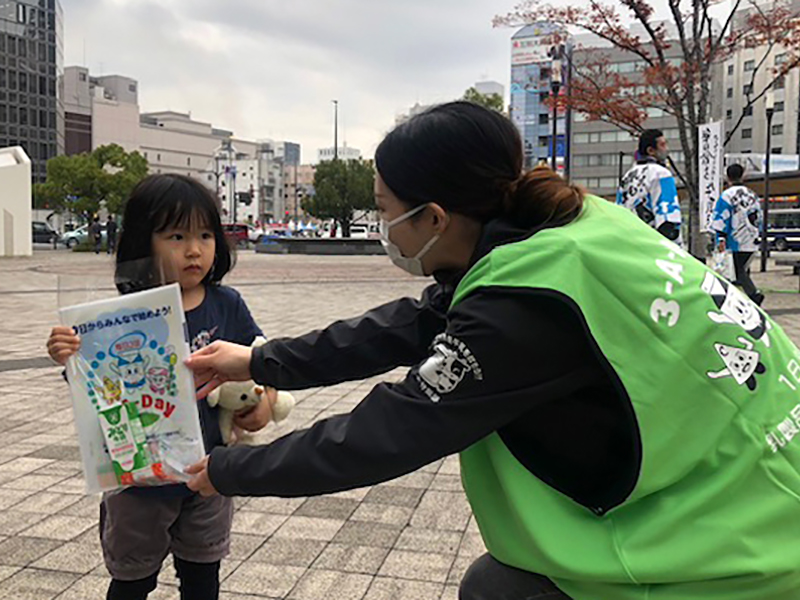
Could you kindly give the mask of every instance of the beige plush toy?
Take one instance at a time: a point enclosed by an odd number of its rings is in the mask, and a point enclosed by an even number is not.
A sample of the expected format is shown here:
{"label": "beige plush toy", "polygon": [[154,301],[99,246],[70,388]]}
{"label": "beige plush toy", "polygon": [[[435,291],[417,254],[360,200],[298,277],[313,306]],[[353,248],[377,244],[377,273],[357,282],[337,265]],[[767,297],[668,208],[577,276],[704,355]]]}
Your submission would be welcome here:
{"label": "beige plush toy", "polygon": [[[233,421],[235,412],[258,405],[266,394],[265,388],[251,381],[243,382],[227,382],[209,394],[207,400],[210,406],[219,406],[219,423],[223,441],[226,445],[230,445],[234,440],[233,432],[234,428]],[[279,391],[276,400],[272,402],[272,421],[277,422],[283,421],[290,413],[295,404],[295,399],[290,393]],[[255,437],[246,432],[236,428],[236,442],[252,446],[255,442]],[[263,337],[259,337],[253,342],[252,347],[256,347],[266,342]]]}

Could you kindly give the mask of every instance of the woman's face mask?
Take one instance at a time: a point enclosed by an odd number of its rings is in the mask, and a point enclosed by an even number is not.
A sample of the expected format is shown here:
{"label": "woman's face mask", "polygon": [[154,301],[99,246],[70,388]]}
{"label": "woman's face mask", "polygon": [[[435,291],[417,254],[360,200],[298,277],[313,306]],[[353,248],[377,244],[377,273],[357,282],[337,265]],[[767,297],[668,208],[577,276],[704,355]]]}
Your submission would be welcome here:
{"label": "woman's face mask", "polygon": [[431,248],[438,240],[441,235],[435,234],[414,257],[405,257],[398,246],[391,242],[389,235],[391,228],[405,221],[415,215],[423,211],[429,205],[425,204],[417,207],[388,222],[384,220],[380,220],[380,229],[381,241],[387,254],[396,266],[413,275],[418,276],[426,276],[423,268],[422,259]]}

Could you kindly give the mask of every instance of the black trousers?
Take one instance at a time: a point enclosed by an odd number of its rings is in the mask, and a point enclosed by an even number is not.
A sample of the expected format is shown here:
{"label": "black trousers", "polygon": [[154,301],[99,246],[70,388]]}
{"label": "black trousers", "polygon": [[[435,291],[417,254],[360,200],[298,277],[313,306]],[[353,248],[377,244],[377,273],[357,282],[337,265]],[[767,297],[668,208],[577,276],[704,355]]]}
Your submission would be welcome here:
{"label": "black trousers", "polygon": [[763,296],[758,290],[751,278],[748,263],[754,252],[733,252],[733,256],[735,273],[735,279],[734,284],[741,286],[746,295],[760,305],[763,300]]}
{"label": "black trousers", "polygon": [[470,566],[461,582],[459,590],[459,600],[571,600],[569,596],[560,591],[552,581],[544,576],[510,567],[499,562],[488,554],[484,554]]}
{"label": "black trousers", "polygon": [[[174,563],[177,575],[180,582],[180,600],[219,600],[219,576],[220,562],[208,563],[195,563],[174,558]],[[124,581],[113,579],[110,585],[105,600],[146,600],[148,596],[157,586],[158,572],[146,578],[133,581]]]}

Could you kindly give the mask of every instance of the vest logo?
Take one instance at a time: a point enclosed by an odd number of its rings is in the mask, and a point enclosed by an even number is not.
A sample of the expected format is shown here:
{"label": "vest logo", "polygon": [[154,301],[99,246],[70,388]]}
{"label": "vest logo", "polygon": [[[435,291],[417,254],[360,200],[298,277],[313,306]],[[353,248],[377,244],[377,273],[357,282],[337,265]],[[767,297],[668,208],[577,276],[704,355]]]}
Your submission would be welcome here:
{"label": "vest logo", "polygon": [[708,378],[715,379],[732,376],[738,385],[745,385],[753,392],[757,386],[755,375],[766,373],[766,367],[760,360],[760,354],[753,350],[753,344],[743,337],[739,337],[738,341],[744,345],[744,349],[720,343],[714,345],[717,352],[725,364],[726,368],[718,372],[707,372]]}
{"label": "vest logo", "polygon": [[764,315],[753,302],[734,286],[708,271],[701,286],[702,290],[709,294],[720,312],[711,311],[707,313],[709,318],[716,323],[738,325],[748,333],[753,339],[762,341],[766,346],[770,348],[770,339],[768,333],[770,325]]}
{"label": "vest logo", "polygon": [[432,347],[432,354],[420,367],[416,374],[416,378],[424,393],[434,402],[439,402],[442,394],[452,393],[470,372],[475,380],[483,380],[482,369],[472,353],[463,342],[454,337],[447,334],[441,334],[435,338]]}

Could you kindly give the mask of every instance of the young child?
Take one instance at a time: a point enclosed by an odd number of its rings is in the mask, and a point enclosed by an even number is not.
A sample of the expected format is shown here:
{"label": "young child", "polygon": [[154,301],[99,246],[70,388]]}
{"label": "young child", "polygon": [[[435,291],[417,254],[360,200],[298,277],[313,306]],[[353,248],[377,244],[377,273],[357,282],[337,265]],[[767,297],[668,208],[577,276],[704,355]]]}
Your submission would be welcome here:
{"label": "young child", "polygon": [[[219,283],[233,266],[233,255],[226,242],[215,198],[200,183],[180,175],[149,176],[136,186],[127,204],[117,253],[115,278],[118,289],[123,293],[138,291],[166,283],[179,282],[193,352],[218,339],[248,345],[261,334],[240,294]],[[228,554],[233,511],[232,499],[219,496],[204,498],[192,493],[184,484],[146,488],[129,488],[104,494],[100,509],[100,534],[105,563],[113,578],[107,594],[107,600],[143,600],[156,588],[158,573],[168,553],[173,554],[182,600],[216,600],[219,595],[219,561]],[[70,327],[54,327],[48,342],[49,355],[62,365],[80,348],[80,340]],[[217,411],[202,400],[198,403],[207,453],[222,443]],[[248,413],[237,415],[235,424],[245,430],[258,431],[271,420],[271,406],[266,399]]]}

